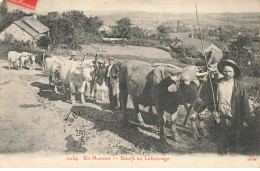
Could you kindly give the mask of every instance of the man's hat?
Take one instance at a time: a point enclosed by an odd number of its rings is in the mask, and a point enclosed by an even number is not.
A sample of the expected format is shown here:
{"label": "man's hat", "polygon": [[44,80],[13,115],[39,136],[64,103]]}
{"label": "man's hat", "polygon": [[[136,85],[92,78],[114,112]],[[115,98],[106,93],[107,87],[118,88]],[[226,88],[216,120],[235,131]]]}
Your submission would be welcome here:
{"label": "man's hat", "polygon": [[74,51],[69,54],[72,56],[76,56],[77,55],[76,52],[74,52]]}
{"label": "man's hat", "polygon": [[115,60],[115,58],[114,57],[110,57],[107,59],[111,60]]}
{"label": "man's hat", "polygon": [[236,64],[233,60],[222,60],[224,61],[220,61],[217,66],[218,71],[222,74],[223,74],[223,70],[225,66],[229,66],[233,68],[234,69],[235,77],[238,77],[240,74],[241,73],[240,70]]}

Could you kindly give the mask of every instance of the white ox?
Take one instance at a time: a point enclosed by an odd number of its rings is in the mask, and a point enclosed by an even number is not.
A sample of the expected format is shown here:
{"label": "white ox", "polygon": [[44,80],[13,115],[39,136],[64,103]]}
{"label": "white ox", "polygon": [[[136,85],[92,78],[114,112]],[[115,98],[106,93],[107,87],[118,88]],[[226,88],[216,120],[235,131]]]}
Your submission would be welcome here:
{"label": "white ox", "polygon": [[81,103],[86,103],[85,100],[84,95],[88,95],[87,91],[90,86],[90,82],[92,79],[91,74],[93,71],[94,70],[92,62],[84,61],[83,62],[66,60],[67,61],[63,61],[63,62],[60,69],[60,74],[59,72],[61,84],[63,88],[64,93],[65,95],[66,90],[66,86],[68,86],[70,87],[71,99],[72,104],[75,104],[75,99],[76,87],[78,90],[81,94]]}
{"label": "white ox", "polygon": [[14,63],[15,64],[16,63],[18,67],[17,70],[21,69],[20,68],[20,60],[19,60],[21,53],[19,53],[15,51],[9,51],[8,56],[8,69],[10,70],[11,63],[15,69]]}
{"label": "white ox", "polygon": [[34,54],[26,52],[22,52],[21,54],[20,52],[20,56],[19,58],[21,66],[20,64],[20,66],[22,71],[23,65],[26,67],[26,63],[30,62],[28,63],[32,62],[32,64],[30,68],[30,70],[33,69],[35,69],[35,64],[36,56]]}
{"label": "white ox", "polygon": [[64,61],[64,60],[57,56],[53,56],[49,58],[46,58],[45,61],[46,67],[46,71],[45,73],[48,77],[49,75],[49,84],[50,86],[52,82],[54,85],[54,90],[57,94],[58,91],[57,90],[58,78],[57,77],[59,74],[61,66]]}

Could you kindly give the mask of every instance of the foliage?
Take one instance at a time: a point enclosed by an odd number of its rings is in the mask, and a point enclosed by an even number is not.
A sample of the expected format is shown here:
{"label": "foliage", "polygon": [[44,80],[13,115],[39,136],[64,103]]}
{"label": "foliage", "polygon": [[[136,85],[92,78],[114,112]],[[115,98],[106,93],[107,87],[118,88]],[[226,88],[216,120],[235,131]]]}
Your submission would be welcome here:
{"label": "foliage", "polygon": [[171,48],[173,52],[177,53],[178,54],[182,57],[186,57],[199,58],[201,57],[201,53],[199,53],[197,49],[192,45],[180,44],[178,45],[177,45],[173,48]]}
{"label": "foliage", "polygon": [[29,41],[26,42],[22,41],[18,41],[14,39],[12,35],[5,35],[5,39],[2,41],[0,41],[0,56],[8,58],[7,57],[7,55],[9,51],[13,51],[22,52],[26,51],[27,52],[32,52],[32,47],[29,42]]}
{"label": "foliage", "polygon": [[131,20],[127,17],[121,19],[116,22],[118,24],[113,28],[112,33],[112,35],[119,38],[125,38],[129,39],[132,38],[132,33],[133,33],[132,29],[131,25],[132,26]]}
{"label": "foliage", "polygon": [[1,15],[0,28],[0,32],[4,30],[6,28],[12,23],[15,21],[16,21],[27,15],[27,14],[19,10],[16,10],[11,13],[7,12],[3,17]]}
{"label": "foliage", "polygon": [[60,45],[66,45],[66,48],[77,49],[81,49],[81,45],[84,44],[94,42],[98,42],[99,40],[97,33],[98,33],[98,29],[103,23],[103,22],[100,18],[95,16],[95,17],[92,16],[88,18],[86,15],[84,15],[83,11],[79,11],[73,10],[72,11],[68,11],[64,12],[61,14],[57,12],[53,12],[49,13],[46,15],[39,16],[39,20],[50,29],[50,35],[52,47],[56,47]]}
{"label": "foliage", "polygon": [[254,76],[255,77],[260,77],[260,73],[259,68],[260,64],[258,59],[257,61],[257,56],[253,55],[252,50],[251,52],[252,44],[252,39],[248,36],[239,36],[237,40],[231,43],[229,47],[230,51],[223,56],[224,59],[230,59],[235,61],[240,68],[242,72],[242,75]]}
{"label": "foliage", "polygon": [[42,36],[42,38],[41,36],[37,42],[37,46],[43,49],[47,49],[50,43],[50,39],[46,36]]}
{"label": "foliage", "polygon": [[158,26],[157,29],[158,38],[160,39],[164,39],[168,37],[170,32],[170,28],[162,24],[163,25]]}

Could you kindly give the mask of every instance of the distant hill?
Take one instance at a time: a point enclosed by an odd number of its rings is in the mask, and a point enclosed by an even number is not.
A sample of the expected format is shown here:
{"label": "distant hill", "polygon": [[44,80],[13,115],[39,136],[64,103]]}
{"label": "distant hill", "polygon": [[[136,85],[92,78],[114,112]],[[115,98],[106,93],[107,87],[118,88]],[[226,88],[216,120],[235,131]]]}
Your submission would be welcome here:
{"label": "distant hill", "polygon": [[[175,22],[179,19],[182,23],[190,25],[196,25],[196,13],[184,14],[160,13],[137,12],[119,12],[117,13],[108,13],[104,14],[100,13],[96,15],[100,17],[104,20],[106,25],[116,25],[116,21],[124,17],[129,17],[134,25],[142,28],[151,29],[156,29],[159,24],[167,22],[177,23]],[[232,25],[236,27],[259,27],[260,23],[259,19],[260,15],[259,13],[213,13],[207,14],[199,14],[199,19],[202,26],[205,24],[220,25]]]}

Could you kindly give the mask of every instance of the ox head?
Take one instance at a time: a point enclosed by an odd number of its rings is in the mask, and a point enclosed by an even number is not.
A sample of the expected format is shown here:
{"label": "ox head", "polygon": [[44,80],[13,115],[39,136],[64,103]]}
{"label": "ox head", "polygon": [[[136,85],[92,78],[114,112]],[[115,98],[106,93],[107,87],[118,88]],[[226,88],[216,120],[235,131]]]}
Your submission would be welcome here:
{"label": "ox head", "polygon": [[53,61],[52,66],[54,72],[60,72],[61,68],[61,64],[56,61]]}
{"label": "ox head", "polygon": [[199,67],[193,66],[189,66],[191,67],[185,67],[183,71],[178,73],[179,74],[171,75],[169,76],[173,83],[168,86],[168,91],[173,93],[174,92],[178,92],[182,101],[182,103],[187,103],[191,104],[194,108],[195,111],[198,107],[198,111],[202,104],[202,100],[200,98],[199,93],[201,84],[205,81],[207,76],[208,72],[202,72]]}
{"label": "ox head", "polygon": [[81,63],[81,64],[77,66],[75,72],[73,72],[77,75],[81,75],[80,74],[83,76],[84,80],[90,81],[92,78],[92,73],[94,69],[93,65],[86,63]]}

